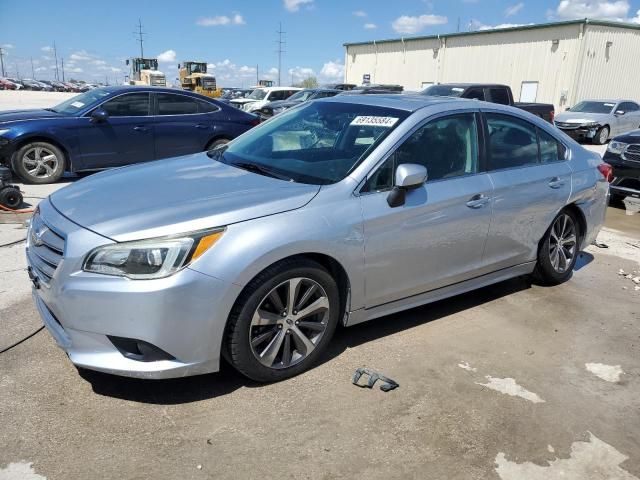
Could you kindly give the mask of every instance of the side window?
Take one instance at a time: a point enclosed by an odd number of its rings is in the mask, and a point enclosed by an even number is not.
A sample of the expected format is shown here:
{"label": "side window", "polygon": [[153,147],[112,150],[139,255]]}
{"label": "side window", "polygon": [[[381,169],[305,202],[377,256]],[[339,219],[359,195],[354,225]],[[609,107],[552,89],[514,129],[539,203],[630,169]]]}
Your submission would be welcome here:
{"label": "side window", "polygon": [[149,116],[149,93],[132,93],[119,96],[104,103],[101,107],[112,117],[141,116]]}
{"label": "side window", "polygon": [[538,146],[536,128],[527,122],[509,115],[488,113],[485,116],[488,128],[489,142],[489,155],[490,165],[493,170],[526,166],[538,164]]}
{"label": "side window", "polygon": [[538,127],[538,137],[540,148],[540,160],[542,164],[560,161],[564,161],[566,158],[566,147],[552,136]]}
{"label": "side window", "polygon": [[622,102],[618,107],[616,110],[621,110],[625,112],[625,113],[637,111],[638,109],[638,105],[637,105],[632,102]]}
{"label": "side window", "polygon": [[269,95],[268,101],[277,101],[282,100],[285,98],[284,95],[285,91],[272,91]]}
{"label": "side window", "polygon": [[478,154],[478,140],[476,120],[473,113],[448,116],[430,122],[413,133],[370,178],[363,191],[375,191],[388,189],[393,185],[395,166],[407,163],[414,163],[424,165],[427,169],[428,181],[438,180],[476,173],[479,169]]}
{"label": "side window", "polygon": [[510,105],[508,92],[506,88],[490,88],[489,93],[491,102],[499,104]]}
{"label": "side window", "polygon": [[633,111],[634,112],[640,110],[640,106],[637,104],[632,102],[628,102],[629,108],[628,112],[629,111]]}
{"label": "side window", "polygon": [[163,94],[157,94],[158,110],[158,115],[181,115],[198,113],[198,100],[183,95]]}
{"label": "side window", "polygon": [[201,113],[209,113],[218,111],[219,109],[215,104],[211,103],[201,100],[197,100],[198,108],[198,112]]}
{"label": "side window", "polygon": [[483,89],[479,88],[471,88],[464,94],[464,98],[473,99],[484,101],[485,97]]}

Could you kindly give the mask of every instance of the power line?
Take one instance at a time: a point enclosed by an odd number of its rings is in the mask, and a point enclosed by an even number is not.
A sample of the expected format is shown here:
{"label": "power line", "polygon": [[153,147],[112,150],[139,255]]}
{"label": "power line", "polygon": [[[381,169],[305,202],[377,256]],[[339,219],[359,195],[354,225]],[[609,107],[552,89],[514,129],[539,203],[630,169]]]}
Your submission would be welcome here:
{"label": "power line", "polygon": [[278,31],[276,32],[278,35],[278,40],[276,40],[278,47],[277,54],[278,52],[278,86],[281,86],[281,76],[282,54],[286,52],[282,47],[287,44],[283,40],[283,36],[286,32],[282,31],[282,25],[280,21]]}

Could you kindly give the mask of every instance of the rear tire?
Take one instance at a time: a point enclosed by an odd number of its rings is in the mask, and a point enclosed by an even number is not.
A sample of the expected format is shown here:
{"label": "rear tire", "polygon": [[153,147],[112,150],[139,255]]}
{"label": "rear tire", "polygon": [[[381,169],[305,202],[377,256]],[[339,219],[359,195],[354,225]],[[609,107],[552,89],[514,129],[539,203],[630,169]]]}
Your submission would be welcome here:
{"label": "rear tire", "polygon": [[291,259],[280,262],[262,272],[248,284],[238,299],[230,315],[225,338],[226,356],[233,367],[245,376],[260,382],[270,382],[283,380],[299,374],[313,366],[327,349],[338,322],[340,307],[339,292],[336,283],[327,270],[317,263],[310,260]]}
{"label": "rear tire", "polygon": [[64,154],[59,148],[52,144],[47,142],[32,142],[25,145],[15,152],[12,159],[12,166],[13,170],[25,183],[36,184],[47,184],[56,182],[61,178],[64,172],[66,160]]}
{"label": "rear tire", "polygon": [[594,136],[592,140],[594,144],[598,145],[602,145],[606,143],[608,139],[610,130],[608,126],[603,126],[597,130],[596,135]]}
{"label": "rear tire", "polygon": [[544,236],[539,248],[537,262],[534,272],[534,277],[544,285],[557,285],[565,282],[570,278],[579,252],[580,230],[579,224],[574,214],[568,210],[562,210],[555,218]]}
{"label": "rear tire", "polygon": [[220,146],[227,144],[230,140],[223,138],[212,141],[208,144],[205,150],[205,151],[209,151],[214,149]]}

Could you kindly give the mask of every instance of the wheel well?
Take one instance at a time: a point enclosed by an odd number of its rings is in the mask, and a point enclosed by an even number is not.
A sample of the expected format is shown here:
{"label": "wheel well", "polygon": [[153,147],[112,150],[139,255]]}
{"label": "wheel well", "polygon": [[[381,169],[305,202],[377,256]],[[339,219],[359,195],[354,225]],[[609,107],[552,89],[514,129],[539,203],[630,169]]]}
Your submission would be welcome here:
{"label": "wheel well", "polygon": [[[33,136],[20,140],[16,146],[13,153],[15,155],[21,148],[30,143],[37,142],[44,142],[49,143],[55,146],[61,150],[65,157],[64,159],[65,163],[65,171],[72,171],[71,166],[71,159],[68,150],[61,144],[55,140],[48,137],[40,136]],[[11,164],[13,160],[13,154],[10,162]]]}
{"label": "wheel well", "polygon": [[582,210],[575,204],[573,203],[566,206],[563,210],[567,210],[573,213],[578,222],[579,230],[579,234],[578,236],[579,240],[578,245],[580,250],[583,246],[582,243],[584,239],[587,229],[586,219]]}
{"label": "wheel well", "polygon": [[222,134],[223,135],[218,135],[210,139],[207,143],[205,147],[205,151],[209,150],[209,146],[214,142],[218,140],[226,140],[230,141],[233,140],[226,135]]}

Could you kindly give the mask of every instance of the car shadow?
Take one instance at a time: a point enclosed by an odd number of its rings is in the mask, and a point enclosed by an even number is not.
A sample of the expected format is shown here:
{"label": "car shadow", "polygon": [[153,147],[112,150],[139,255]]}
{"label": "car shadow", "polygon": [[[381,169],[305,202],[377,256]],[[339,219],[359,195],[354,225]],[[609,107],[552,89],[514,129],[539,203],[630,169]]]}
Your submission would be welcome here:
{"label": "car shadow", "polygon": [[[122,377],[86,370],[80,370],[80,376],[89,383],[96,394],[137,402],[164,405],[184,404],[226,395],[242,387],[253,388],[260,387],[265,384],[252,381],[239,374],[227,362],[222,362],[220,372],[216,373],[182,378],[162,380],[148,380]],[[527,276],[522,276],[450,298],[367,322],[348,328],[339,328],[336,332],[329,348],[319,363],[323,364],[338,356],[347,349],[428,323],[526,289],[531,288],[531,279]]]}

